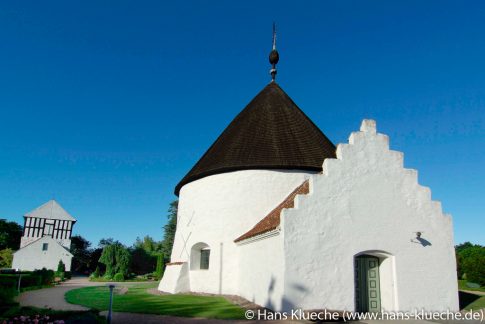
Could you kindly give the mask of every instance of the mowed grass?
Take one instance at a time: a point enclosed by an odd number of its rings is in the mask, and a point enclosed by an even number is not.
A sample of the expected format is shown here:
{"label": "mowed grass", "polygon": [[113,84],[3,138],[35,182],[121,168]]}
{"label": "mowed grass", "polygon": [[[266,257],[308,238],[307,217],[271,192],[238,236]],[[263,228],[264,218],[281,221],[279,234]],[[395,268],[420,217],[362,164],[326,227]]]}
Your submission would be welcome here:
{"label": "mowed grass", "polygon": [[[127,294],[114,294],[113,299],[113,312],[125,312],[154,314],[187,317],[196,317],[226,319],[244,319],[244,309],[231,303],[222,297],[186,295],[181,294],[171,295],[154,295],[150,294],[146,291],[151,285],[135,285],[129,286]],[[104,286],[88,287],[68,291],[65,296],[66,301],[70,303],[82,305],[100,311],[107,310],[109,305],[109,288]]]}
{"label": "mowed grass", "polygon": [[465,280],[458,280],[458,285],[460,290],[477,291],[485,292],[485,287],[473,288],[467,286],[467,281]]}
{"label": "mowed grass", "polygon": [[482,296],[464,308],[466,310],[472,310],[477,311],[481,309],[485,309],[485,296]]}

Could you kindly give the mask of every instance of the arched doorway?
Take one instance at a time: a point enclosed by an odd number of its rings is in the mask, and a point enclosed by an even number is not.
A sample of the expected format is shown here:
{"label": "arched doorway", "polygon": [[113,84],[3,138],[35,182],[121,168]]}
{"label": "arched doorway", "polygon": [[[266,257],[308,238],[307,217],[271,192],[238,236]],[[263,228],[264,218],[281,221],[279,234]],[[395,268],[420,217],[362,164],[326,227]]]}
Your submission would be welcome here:
{"label": "arched doorway", "polygon": [[394,264],[394,257],[389,253],[381,251],[365,251],[354,255],[355,310],[358,312],[380,312],[383,310],[392,311],[397,309],[397,305]]}
{"label": "arched doorway", "polygon": [[379,273],[379,258],[369,255],[363,255],[356,256],[354,261],[355,271],[355,292],[356,312],[381,312],[381,306],[380,282]]}

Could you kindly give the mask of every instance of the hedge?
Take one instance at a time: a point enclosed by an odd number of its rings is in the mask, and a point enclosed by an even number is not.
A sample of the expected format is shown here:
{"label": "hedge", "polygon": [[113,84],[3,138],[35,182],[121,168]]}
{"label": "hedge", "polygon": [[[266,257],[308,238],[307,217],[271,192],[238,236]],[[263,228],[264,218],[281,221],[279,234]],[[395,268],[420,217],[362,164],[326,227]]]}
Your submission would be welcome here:
{"label": "hedge", "polygon": [[[29,287],[47,285],[51,284],[54,280],[54,271],[50,270],[43,269],[41,270],[36,270],[32,272],[26,273],[21,273],[21,284],[20,288],[25,288]],[[9,288],[18,288],[19,274],[0,274],[0,289]]]}

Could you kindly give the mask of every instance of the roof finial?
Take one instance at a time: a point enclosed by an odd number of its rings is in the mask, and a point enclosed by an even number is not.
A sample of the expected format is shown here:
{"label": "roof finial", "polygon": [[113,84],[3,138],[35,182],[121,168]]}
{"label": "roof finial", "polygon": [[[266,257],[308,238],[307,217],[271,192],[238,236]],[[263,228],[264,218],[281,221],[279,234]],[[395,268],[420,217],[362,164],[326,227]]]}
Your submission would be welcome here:
{"label": "roof finial", "polygon": [[272,77],[272,82],[274,82],[277,73],[276,66],[279,60],[279,54],[277,50],[276,49],[276,26],[274,22],[273,23],[273,41],[272,50],[270,53],[269,57],[269,61],[272,66],[270,73]]}

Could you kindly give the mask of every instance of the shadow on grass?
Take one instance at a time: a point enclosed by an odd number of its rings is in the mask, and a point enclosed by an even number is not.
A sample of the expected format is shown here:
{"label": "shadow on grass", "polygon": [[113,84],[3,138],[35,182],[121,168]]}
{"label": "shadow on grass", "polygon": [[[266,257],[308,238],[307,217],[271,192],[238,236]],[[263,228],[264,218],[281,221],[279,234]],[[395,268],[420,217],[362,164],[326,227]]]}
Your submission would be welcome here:
{"label": "shadow on grass", "polygon": [[461,309],[465,309],[466,307],[474,302],[481,297],[481,296],[474,294],[461,291],[459,291],[459,308]]}

